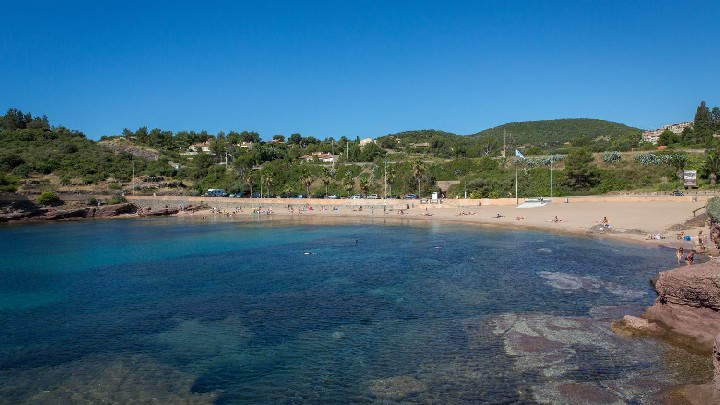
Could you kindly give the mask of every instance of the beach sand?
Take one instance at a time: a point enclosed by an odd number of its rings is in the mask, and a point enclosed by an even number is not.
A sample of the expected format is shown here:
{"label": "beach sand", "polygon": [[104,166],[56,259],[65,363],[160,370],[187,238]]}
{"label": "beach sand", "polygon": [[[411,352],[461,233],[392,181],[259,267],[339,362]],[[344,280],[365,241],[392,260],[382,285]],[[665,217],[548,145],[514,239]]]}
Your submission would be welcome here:
{"label": "beach sand", "polygon": [[[693,248],[700,230],[707,239],[710,230],[705,226],[685,227],[684,234],[692,237],[692,241],[676,240],[679,231],[673,229],[693,218],[693,211],[697,210],[697,214],[704,214],[705,201],[587,201],[565,203],[559,200],[538,207],[530,208],[519,208],[513,205],[458,207],[448,204],[416,204],[414,208],[398,210],[365,207],[361,210],[351,205],[311,204],[312,210],[306,208],[301,204],[296,204],[292,212],[286,208],[272,209],[270,214],[276,218],[313,217],[313,223],[372,220],[383,218],[388,220],[457,222],[495,227],[529,229],[616,239],[672,247]],[[267,211],[257,214],[248,208],[232,217],[240,219],[259,215],[267,215]],[[208,210],[196,212],[194,217],[203,216],[207,218],[224,214]],[[610,227],[605,229],[600,223],[606,216]],[[664,239],[648,239],[648,235],[663,235]]]}

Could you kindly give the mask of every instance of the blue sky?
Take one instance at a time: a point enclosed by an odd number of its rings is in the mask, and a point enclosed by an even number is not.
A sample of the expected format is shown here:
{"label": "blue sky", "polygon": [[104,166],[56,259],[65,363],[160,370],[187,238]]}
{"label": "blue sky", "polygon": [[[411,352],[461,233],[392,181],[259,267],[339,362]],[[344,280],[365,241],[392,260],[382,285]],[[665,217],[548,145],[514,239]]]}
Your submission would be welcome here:
{"label": "blue sky", "polygon": [[38,115],[47,114],[53,124],[79,130],[92,139],[143,126],[167,130],[258,131],[265,140],[276,134],[327,137],[376,137],[405,130],[437,129],[466,135],[509,122],[563,118],[599,118],[647,129],[693,118],[697,105],[704,99],[710,107],[720,104],[720,52],[717,48],[720,1],[706,1],[318,1],[14,1],[0,1],[0,110],[14,107]]}

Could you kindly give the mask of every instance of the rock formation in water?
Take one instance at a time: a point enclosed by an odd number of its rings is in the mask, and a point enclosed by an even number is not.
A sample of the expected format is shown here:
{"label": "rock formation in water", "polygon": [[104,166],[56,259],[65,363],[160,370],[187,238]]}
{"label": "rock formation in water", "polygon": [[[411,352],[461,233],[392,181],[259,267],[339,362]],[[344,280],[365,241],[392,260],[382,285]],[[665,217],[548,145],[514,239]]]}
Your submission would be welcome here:
{"label": "rock formation in water", "polygon": [[661,273],[655,282],[654,287],[658,295],[654,303],[645,313],[643,317],[649,320],[661,323],[674,335],[688,339],[688,344],[702,351],[710,352],[717,337],[720,332],[720,266],[712,261],[706,263],[689,266],[684,266]]}
{"label": "rock formation in water", "polygon": [[670,395],[679,396],[686,402],[695,405],[720,404],[720,264],[712,261],[690,266],[684,266],[661,273],[654,283],[654,288],[658,295],[653,305],[644,312],[643,319],[628,316],[612,325],[615,330],[626,335],[642,334],[651,335],[663,335],[673,341],[695,350],[712,354],[715,371],[713,381],[707,384],[684,386]]}
{"label": "rock formation in water", "polygon": [[[38,207],[33,204],[27,207],[21,207],[0,213],[0,222],[18,221],[27,220],[57,220],[79,218],[107,218],[136,213],[138,208],[132,203],[122,203],[120,204],[108,205],[96,207],[85,207],[64,209],[50,208],[42,208]],[[166,214],[170,216],[173,212]]]}

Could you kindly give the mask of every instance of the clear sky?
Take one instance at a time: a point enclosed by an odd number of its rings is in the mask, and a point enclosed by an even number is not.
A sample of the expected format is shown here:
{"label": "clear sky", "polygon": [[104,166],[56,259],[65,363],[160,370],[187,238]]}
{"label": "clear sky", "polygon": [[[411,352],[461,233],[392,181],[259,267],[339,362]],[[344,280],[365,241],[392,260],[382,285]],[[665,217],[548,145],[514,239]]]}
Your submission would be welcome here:
{"label": "clear sky", "polygon": [[691,119],[702,99],[711,107],[720,104],[720,61],[719,35],[720,1],[664,1],[660,0],[584,1],[503,0],[443,1],[344,0],[322,1],[125,1],[22,1],[0,0],[0,113],[11,107],[50,118],[51,123],[82,131],[93,139],[144,126],[166,130],[257,131],[263,139],[294,133],[318,137],[376,137],[405,130],[436,129],[466,135],[509,122],[563,118],[599,118],[647,129]]}

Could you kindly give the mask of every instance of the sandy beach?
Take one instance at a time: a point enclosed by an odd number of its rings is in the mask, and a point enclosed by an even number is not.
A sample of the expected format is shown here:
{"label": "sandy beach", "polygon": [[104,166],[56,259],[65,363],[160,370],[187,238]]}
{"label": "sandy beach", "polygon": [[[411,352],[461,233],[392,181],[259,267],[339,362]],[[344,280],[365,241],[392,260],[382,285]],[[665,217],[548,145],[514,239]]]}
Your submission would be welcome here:
{"label": "sandy beach", "polygon": [[[385,209],[378,207],[330,204],[292,204],[292,210],[285,207],[279,208],[262,208],[259,214],[248,208],[235,212],[232,218],[240,219],[255,215],[270,215],[278,218],[303,217],[312,217],[314,221],[329,222],[380,219],[406,221],[430,221],[459,222],[484,226],[530,229],[596,237],[622,239],[628,241],[673,247],[694,248],[699,231],[703,231],[703,236],[707,239],[709,232],[708,226],[689,226],[684,223],[694,218],[694,213],[703,214],[706,201],[585,201],[565,203],[560,200],[531,208],[523,208],[512,205],[486,205],[471,207],[460,207],[449,204],[417,204],[409,209]],[[199,211],[193,215],[207,218],[227,215],[234,210],[219,209]],[[678,239],[679,229],[683,229],[684,234],[691,236],[691,241]],[[604,218],[608,221],[608,227],[601,226]]]}

